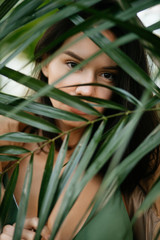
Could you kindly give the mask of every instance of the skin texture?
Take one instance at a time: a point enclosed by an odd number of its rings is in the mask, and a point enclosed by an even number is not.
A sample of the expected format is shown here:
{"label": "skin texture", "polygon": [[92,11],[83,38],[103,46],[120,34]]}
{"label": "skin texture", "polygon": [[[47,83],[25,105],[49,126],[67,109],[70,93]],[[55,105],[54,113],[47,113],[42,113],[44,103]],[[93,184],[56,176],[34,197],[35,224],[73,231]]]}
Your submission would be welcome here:
{"label": "skin texture", "polygon": [[[112,93],[110,89],[100,87],[90,86],[66,87],[70,85],[89,83],[99,83],[112,86],[114,81],[114,77],[117,73],[117,64],[105,54],[103,52],[82,68],[73,73],[56,85],[56,87],[72,95],[76,95],[96,97],[110,100]],[[82,59],[86,59],[96,53],[100,49],[88,38],[84,38],[68,48],[62,53],[49,62],[47,65],[42,68],[43,73],[48,79],[48,83],[51,84],[68,72],[75,66],[80,63]],[[78,199],[63,223],[55,239],[56,240],[67,240],[71,239],[74,230],[83,215],[86,211],[99,188],[102,180],[100,176],[95,176],[86,186],[80,195]],[[31,229],[36,230],[38,222],[37,215],[38,201],[39,191],[47,157],[45,152],[36,152],[34,158],[33,175],[30,195],[27,216],[23,232],[22,239],[33,240],[35,232]],[[49,233],[52,229],[57,213],[63,200],[64,193],[66,189],[64,189],[48,220],[47,225],[43,231],[42,235],[42,239],[48,239]],[[19,203],[24,180],[29,158],[25,158],[20,164],[20,168],[18,180],[14,194],[18,203]],[[69,143],[70,150],[68,150],[65,161],[68,161],[76,145],[84,131],[83,127],[71,133]],[[94,116],[90,116],[53,99],[50,99],[54,107],[76,113],[90,120],[97,118]],[[84,123],[82,122],[75,122],[63,120],[57,120],[56,124],[63,132]],[[14,232],[14,226],[8,226],[5,227],[0,237],[0,240],[11,240]],[[63,47],[70,43],[78,37],[84,34],[80,33],[64,41]],[[115,37],[109,30],[102,33],[111,41],[114,41]],[[22,146],[31,150],[36,149],[36,144],[27,143]],[[19,131],[18,124],[15,120],[11,128],[12,130]],[[89,211],[79,227],[78,231],[82,226],[89,213]],[[97,108],[98,111],[102,113],[105,109],[101,108]],[[55,162],[57,157],[58,153],[57,151],[55,154]],[[45,150],[48,151],[47,147]]]}

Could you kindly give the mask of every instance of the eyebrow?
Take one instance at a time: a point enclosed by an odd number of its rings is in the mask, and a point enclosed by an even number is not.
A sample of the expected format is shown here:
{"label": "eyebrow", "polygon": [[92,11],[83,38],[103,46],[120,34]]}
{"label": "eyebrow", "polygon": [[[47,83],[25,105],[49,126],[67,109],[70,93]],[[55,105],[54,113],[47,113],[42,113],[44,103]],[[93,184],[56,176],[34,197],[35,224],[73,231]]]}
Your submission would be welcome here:
{"label": "eyebrow", "polygon": [[114,65],[116,66],[112,66],[102,67],[103,70],[113,70],[118,71],[119,69],[118,65]]}
{"label": "eyebrow", "polygon": [[[63,52],[63,53],[72,57],[80,61],[84,61],[85,59],[79,56],[73,52],[69,51],[67,51]],[[102,69],[106,70],[110,70],[108,69],[113,70],[114,70],[118,71],[119,69],[118,65],[114,65],[116,66],[112,66],[102,67]]]}
{"label": "eyebrow", "polygon": [[64,54],[68,55],[80,61],[83,61],[86,60],[76,54],[70,51],[65,51]]}

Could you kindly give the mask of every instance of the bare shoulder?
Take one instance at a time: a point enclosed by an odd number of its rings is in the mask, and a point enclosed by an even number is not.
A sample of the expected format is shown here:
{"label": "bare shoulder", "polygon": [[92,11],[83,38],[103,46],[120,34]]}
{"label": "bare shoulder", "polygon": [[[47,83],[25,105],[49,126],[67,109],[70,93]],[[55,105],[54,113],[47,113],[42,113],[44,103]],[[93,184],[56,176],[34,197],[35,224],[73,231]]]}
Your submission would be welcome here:
{"label": "bare shoulder", "polygon": [[[2,135],[12,132],[19,132],[23,131],[24,128],[25,130],[25,124],[21,123],[20,122],[15,120],[1,115],[0,118],[0,135]],[[0,141],[0,146],[9,145],[23,146],[23,143],[19,143],[11,141],[1,140]],[[8,162],[1,162],[1,167],[0,165],[1,171],[7,166]]]}
{"label": "bare shoulder", "polygon": [[21,122],[15,120],[1,115],[0,118],[0,134],[4,134],[10,132],[14,132],[19,131],[24,127],[26,126],[22,123],[19,123]]}

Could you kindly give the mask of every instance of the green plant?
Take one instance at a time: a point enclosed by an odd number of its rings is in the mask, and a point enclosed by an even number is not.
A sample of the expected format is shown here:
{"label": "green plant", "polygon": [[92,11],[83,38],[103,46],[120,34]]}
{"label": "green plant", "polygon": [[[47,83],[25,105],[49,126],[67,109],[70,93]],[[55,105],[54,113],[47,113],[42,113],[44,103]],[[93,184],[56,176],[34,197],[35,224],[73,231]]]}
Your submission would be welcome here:
{"label": "green plant", "polygon": [[[0,114],[17,120],[34,127],[50,132],[60,134],[51,140],[40,136],[22,132],[10,133],[0,136],[0,140],[7,140],[17,142],[34,142],[41,143],[32,152],[17,146],[4,146],[0,147],[0,161],[13,161],[13,164],[0,174],[3,176],[11,167],[15,169],[9,183],[0,208],[1,213],[0,220],[1,227],[5,224],[5,220],[7,216],[8,205],[13,194],[18,175],[18,166],[22,160],[30,155],[30,161],[24,184],[24,189],[22,195],[16,222],[17,225],[13,239],[18,240],[20,238],[25,218],[31,183],[34,154],[37,150],[50,143],[50,149],[42,182],[39,200],[39,216],[40,220],[35,239],[39,239],[41,231],[50,213],[67,181],[76,169],[76,172],[70,183],[65,196],[65,200],[58,215],[51,236],[53,240],[60,226],[82,190],[88,181],[100,170],[101,166],[113,156],[97,198],[95,198],[95,207],[92,213],[96,212],[101,205],[109,199],[113,193],[121,184],[133,168],[141,159],[144,155],[160,144],[160,126],[157,127],[142,143],[136,150],[129,155],[120,163],[121,158],[128,142],[133,133],[138,122],[143,112],[148,111],[159,110],[156,106],[160,99],[160,90],[141,68],[120,51],[118,47],[134,39],[140,39],[155,63],[159,65],[160,53],[159,47],[160,39],[151,32],[160,26],[159,22],[147,28],[141,26],[136,19],[136,13],[160,3],[158,0],[132,1],[117,1],[122,10],[113,15],[109,14],[102,16],[105,16],[96,28],[91,28],[97,20],[97,12],[92,12],[93,16],[91,21],[86,21],[78,15],[79,11],[83,9],[88,10],[100,0],[94,0],[90,1],[82,0],[76,2],[71,0],[62,1],[58,0],[54,1],[31,0],[21,1],[8,1],[6,0],[1,3],[0,10],[1,23],[0,34],[0,44],[2,60],[0,67],[0,74],[26,86],[36,92],[33,95],[26,99],[19,98],[8,94],[0,93]],[[74,121],[81,121],[82,117],[71,113],[45,106],[34,101],[38,98],[44,95],[54,98],[71,106],[89,114],[98,115],[97,111],[89,104],[76,97],[71,96],[58,89],[54,89],[54,85],[48,85],[32,77],[25,75],[6,66],[7,63],[22,51],[29,52],[32,44],[35,45],[35,41],[40,37],[46,28],[65,17],[70,17],[76,26],[83,31],[108,55],[125,71],[130,75],[139,83],[144,86],[146,90],[141,100],[137,100],[134,96],[120,88],[111,87],[112,90],[135,105],[135,110],[126,109],[122,106],[116,103],[99,99],[91,99],[87,98],[87,100],[106,107],[107,108],[115,109],[119,111],[116,115],[120,116],[120,120],[111,131],[107,132],[101,148],[96,154],[92,163],[87,169],[88,163],[95,153],[91,149],[95,149],[104,137],[103,130],[109,118],[114,118],[116,114],[108,116],[99,115],[97,119],[93,121],[86,121],[83,125],[88,126],[86,131],[77,146],[61,177],[60,175],[67,149],[68,136],[73,129],[67,132],[62,132],[55,126],[46,120],[42,119],[38,115],[49,117],[53,115],[55,119],[64,119]],[[115,40],[115,42],[106,44],[106,40],[101,33],[102,29],[110,28],[111,26],[117,25],[129,31],[125,36]],[[154,186],[156,190],[150,192],[139,212],[143,211],[151,205],[159,194],[159,182]],[[54,169],[52,171],[55,139],[65,136]],[[102,122],[89,143],[93,125],[95,121]],[[72,70],[69,74],[78,69],[96,56],[92,56],[91,58],[84,61]],[[148,98],[153,91],[154,96],[152,99]],[[33,55],[30,55],[29,61],[33,61]],[[21,158],[17,157],[20,153],[25,155]],[[82,179],[80,178],[87,167],[86,171]],[[81,179],[79,182],[75,187],[75,182]]]}

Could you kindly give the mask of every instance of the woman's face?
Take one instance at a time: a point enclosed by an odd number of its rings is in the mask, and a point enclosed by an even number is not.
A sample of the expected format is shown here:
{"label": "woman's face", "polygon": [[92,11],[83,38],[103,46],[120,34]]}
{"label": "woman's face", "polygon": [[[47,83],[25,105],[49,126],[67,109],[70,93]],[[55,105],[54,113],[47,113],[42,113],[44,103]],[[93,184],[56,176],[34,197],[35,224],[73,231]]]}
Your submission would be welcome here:
{"label": "woman's face", "polygon": [[[78,96],[86,96],[100,98],[108,100],[110,99],[112,92],[108,89],[103,87],[91,86],[83,86],[65,87],[67,86],[90,83],[100,83],[106,85],[112,86],[114,81],[114,77],[117,73],[117,66],[115,62],[104,53],[102,53],[92,60],[80,69],[73,73],[68,76],[56,85],[56,87],[67,93],[71,95]],[[57,56],[48,64],[42,68],[43,73],[48,79],[48,83],[51,84],[70,71],[74,67],[100,50],[99,47],[88,38],[86,37],[72,45],[59,55]],[[51,101],[54,107],[60,109],[75,113],[84,117],[89,120],[92,120],[96,118],[96,116],[92,116],[78,110],[62,103],[51,98]],[[79,33],[70,38],[66,40],[62,46],[70,43],[83,34],[84,33]],[[107,37],[110,41],[114,41],[115,37],[110,31],[106,31],[102,34]],[[79,122],[74,122],[62,120],[63,124],[73,127],[79,125]],[[104,108],[100,107],[99,108],[95,107],[101,114],[104,110]]]}

